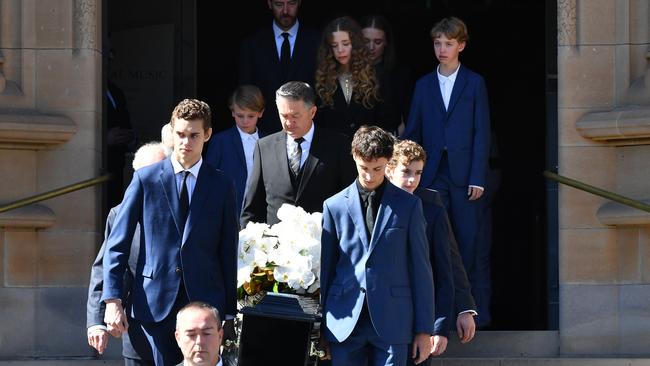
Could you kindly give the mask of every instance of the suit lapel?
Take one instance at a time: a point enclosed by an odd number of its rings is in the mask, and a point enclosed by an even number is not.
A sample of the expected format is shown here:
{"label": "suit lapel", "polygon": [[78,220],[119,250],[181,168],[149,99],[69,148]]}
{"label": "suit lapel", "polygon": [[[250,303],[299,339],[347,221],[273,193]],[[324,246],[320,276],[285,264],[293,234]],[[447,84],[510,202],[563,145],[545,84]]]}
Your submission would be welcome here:
{"label": "suit lapel", "polygon": [[447,118],[451,114],[455,106],[467,83],[467,80],[465,70],[462,65],[459,68],[457,76],[453,87],[452,92],[446,114],[447,114]]}
{"label": "suit lapel", "polygon": [[209,184],[210,180],[208,176],[207,166],[204,162],[201,166],[191,199],[190,208],[188,216],[183,233],[182,245],[185,245],[187,239],[194,225],[199,218],[207,196],[209,192]]}
{"label": "suit lapel", "polygon": [[[279,133],[275,136],[276,140],[272,145],[274,149],[275,161],[279,170],[275,173],[281,175],[280,180],[288,182],[291,186],[291,174],[289,170],[287,151],[286,147],[287,141],[286,142],[287,137],[286,132],[281,132],[283,133]],[[264,160],[262,158],[262,163]]]}
{"label": "suit lapel", "polygon": [[364,247],[364,249],[369,247],[369,240],[367,232],[364,218],[361,207],[361,204],[357,187],[356,186],[356,180],[347,190],[346,200],[347,200],[348,211],[359,237]]}
{"label": "suit lapel", "polygon": [[270,60],[266,60],[276,69],[275,72],[280,72],[279,68],[280,66],[280,61],[277,49],[275,38],[275,34],[273,30],[272,26],[268,28],[268,32],[265,37],[265,41],[264,43],[267,49],[266,52],[261,54],[270,55],[274,55]]}
{"label": "suit lapel", "polygon": [[234,126],[232,131],[231,134],[231,140],[234,147],[236,153],[235,154],[239,159],[240,163],[246,168],[245,154],[244,153],[243,146],[239,132],[237,126]]}
{"label": "suit lapel", "polygon": [[388,223],[393,213],[392,207],[395,203],[394,192],[395,194],[394,188],[391,184],[387,182],[382,199],[378,212],[376,221],[373,230],[370,246],[370,252],[372,252],[377,245],[378,240],[382,235],[386,229]]}
{"label": "suit lapel", "polygon": [[313,127],[315,128],[308,156],[303,167],[302,176],[300,180],[298,189],[296,195],[296,201],[298,201],[301,195],[311,176],[319,162],[318,156],[322,154],[319,134],[319,130],[317,127]]}
{"label": "suit lapel", "polygon": [[435,69],[430,80],[430,92],[433,97],[435,101],[435,104],[440,111],[444,114],[446,114],[446,111],[440,88],[440,83],[438,79],[437,72]]}
{"label": "suit lapel", "polygon": [[180,235],[181,232],[179,212],[179,197],[178,190],[171,162],[169,158],[161,165],[160,180],[164,194],[167,200],[177,229]]}

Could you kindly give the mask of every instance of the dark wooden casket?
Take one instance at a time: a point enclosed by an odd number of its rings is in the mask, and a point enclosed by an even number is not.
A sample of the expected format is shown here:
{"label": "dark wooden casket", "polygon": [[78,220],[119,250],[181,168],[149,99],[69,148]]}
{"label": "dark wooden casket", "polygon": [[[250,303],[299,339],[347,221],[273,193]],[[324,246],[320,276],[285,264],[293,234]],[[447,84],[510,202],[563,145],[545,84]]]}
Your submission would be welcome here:
{"label": "dark wooden casket", "polygon": [[289,366],[300,366],[313,365],[317,363],[317,357],[311,355],[313,351],[312,341],[316,340],[317,335],[314,331],[314,323],[319,322],[321,318],[318,301],[309,297],[288,294],[268,293],[255,305],[243,307],[240,311],[243,315],[242,325],[239,343],[238,366],[278,365]]}

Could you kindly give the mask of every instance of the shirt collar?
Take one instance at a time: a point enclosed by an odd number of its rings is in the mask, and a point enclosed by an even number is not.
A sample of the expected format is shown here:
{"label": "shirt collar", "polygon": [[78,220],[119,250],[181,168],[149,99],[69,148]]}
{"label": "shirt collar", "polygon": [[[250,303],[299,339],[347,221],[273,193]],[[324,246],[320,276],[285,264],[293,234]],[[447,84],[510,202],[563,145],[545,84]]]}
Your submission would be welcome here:
{"label": "shirt collar", "polygon": [[198,174],[201,166],[202,164],[202,158],[200,158],[198,162],[190,168],[188,169],[184,169],[180,163],[172,156],[170,159],[172,163],[172,165],[174,169],[174,174],[177,174],[185,170],[189,171],[191,175],[192,175],[196,178],[198,178]]}
{"label": "shirt collar", "polygon": [[440,73],[440,65],[438,65],[436,70],[439,82],[442,83],[448,81],[454,83],[460,68],[460,62],[459,65],[455,71],[450,75],[449,76],[445,76]]}
{"label": "shirt collar", "polygon": [[314,123],[312,120],[312,124],[310,129],[309,130],[303,137],[305,141],[311,144],[311,143],[313,140],[315,126],[314,128]]}
{"label": "shirt collar", "polygon": [[238,131],[241,138],[242,139],[248,139],[252,137],[253,138],[256,140],[259,138],[259,133],[258,135],[259,129],[256,128],[256,130],[254,133],[250,134],[247,133],[242,130],[237,126],[236,125],[237,131]]}
{"label": "shirt collar", "polygon": [[[280,28],[273,19],[272,25],[275,37],[276,38],[282,38],[282,33],[286,32]],[[296,22],[287,32],[290,34],[290,38],[296,39],[294,38],[296,38],[299,26],[299,22],[297,19]]]}

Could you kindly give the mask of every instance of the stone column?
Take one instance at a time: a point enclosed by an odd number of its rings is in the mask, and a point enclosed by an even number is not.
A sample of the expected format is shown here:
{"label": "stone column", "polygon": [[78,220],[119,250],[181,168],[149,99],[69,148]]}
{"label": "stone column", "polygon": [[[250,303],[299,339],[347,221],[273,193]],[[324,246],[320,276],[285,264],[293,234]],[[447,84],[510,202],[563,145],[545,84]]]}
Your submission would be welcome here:
{"label": "stone column", "polygon": [[[650,108],[628,104],[628,93],[635,79],[643,75],[647,67],[646,54],[650,38],[648,30],[649,9],[646,1],[610,0],[558,0],[559,173],[578,180],[640,200],[650,199],[650,150]],[[650,217],[640,211],[612,203],[590,194],[561,185],[559,193],[560,307],[560,350],[562,355],[648,355],[650,320]]]}
{"label": "stone column", "polygon": [[[101,78],[101,0],[0,0],[0,147],[0,176],[3,180],[0,196],[0,205],[63,186],[99,176],[101,167],[101,121],[102,101]],[[85,338],[85,307],[89,268],[101,238],[98,228],[100,188],[90,188],[16,210],[0,214],[0,308],[3,314],[0,329],[0,359],[12,359],[28,357],[68,357],[92,355]]]}

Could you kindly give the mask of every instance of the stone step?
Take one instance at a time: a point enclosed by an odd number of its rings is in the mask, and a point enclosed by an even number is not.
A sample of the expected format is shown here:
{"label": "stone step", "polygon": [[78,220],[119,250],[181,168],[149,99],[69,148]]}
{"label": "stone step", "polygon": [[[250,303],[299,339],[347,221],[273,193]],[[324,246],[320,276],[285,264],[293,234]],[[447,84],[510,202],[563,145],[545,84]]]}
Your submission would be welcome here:
{"label": "stone step", "polygon": [[495,357],[500,358],[523,357],[557,357],[559,354],[559,336],[558,331],[478,331],[472,341],[467,344],[461,344],[456,333],[452,332],[449,337],[448,347],[443,357],[450,358],[466,357],[477,358]]}
{"label": "stone step", "polygon": [[650,358],[497,358],[446,358],[448,359],[439,358],[430,363],[430,366],[650,366]]}

